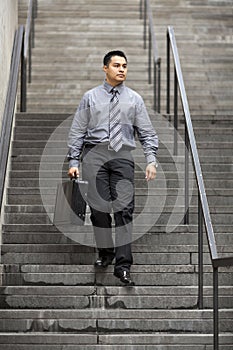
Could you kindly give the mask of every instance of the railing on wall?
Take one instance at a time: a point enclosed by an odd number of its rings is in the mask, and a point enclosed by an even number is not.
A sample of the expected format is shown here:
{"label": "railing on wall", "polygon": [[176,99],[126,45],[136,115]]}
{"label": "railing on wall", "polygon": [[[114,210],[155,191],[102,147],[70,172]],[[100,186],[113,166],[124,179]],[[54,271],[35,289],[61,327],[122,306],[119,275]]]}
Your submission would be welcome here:
{"label": "railing on wall", "polygon": [[[144,49],[147,49],[147,31],[148,31],[148,83],[151,84],[153,79],[153,90],[154,110],[159,113],[161,108],[161,58],[159,57],[157,45],[154,28],[152,12],[149,0],[140,0],[140,17],[144,22],[144,33],[143,31]],[[147,22],[148,24],[148,30],[147,28]],[[153,75],[152,73],[153,70]]]}
{"label": "railing on wall", "polygon": [[31,84],[31,68],[32,64],[31,57],[31,52],[35,42],[35,19],[37,15],[37,0],[29,0],[28,13],[25,30],[24,39],[24,46],[22,52],[21,75],[21,91],[20,112],[26,112],[27,108],[27,82]]}
{"label": "railing on wall", "polygon": [[[20,112],[26,112],[27,86],[27,82],[31,82],[31,49],[34,45],[34,20],[37,14],[37,0],[29,0],[26,28],[21,25],[16,32],[15,35],[12,53],[10,72],[6,99],[2,123],[0,145],[0,210],[2,205],[5,181],[11,136],[12,132],[12,128],[16,105],[16,101],[20,68],[21,68],[20,102]],[[28,74],[28,80],[27,77],[27,72]]]}
{"label": "railing on wall", "polygon": [[[198,299],[198,305],[201,310],[203,307],[203,237],[203,223],[205,226],[213,270],[213,291],[214,327],[213,331],[214,337],[214,350],[219,350],[219,324],[218,289],[218,268],[225,266],[233,266],[233,256],[227,257],[219,257],[217,251],[217,247],[208,204],[198,153],[190,113],[179,57],[174,31],[172,27],[168,27],[167,34],[167,113],[170,113],[170,48],[172,52],[174,64],[174,129],[177,129],[178,107],[178,91],[180,94],[181,104],[183,109],[185,121],[185,206],[185,223],[189,224],[189,192],[188,194],[189,182],[188,176],[189,170],[189,155],[190,151],[193,162],[193,165],[196,178],[198,193],[198,259],[199,275],[198,282],[199,286]],[[177,153],[177,143],[174,150]]]}

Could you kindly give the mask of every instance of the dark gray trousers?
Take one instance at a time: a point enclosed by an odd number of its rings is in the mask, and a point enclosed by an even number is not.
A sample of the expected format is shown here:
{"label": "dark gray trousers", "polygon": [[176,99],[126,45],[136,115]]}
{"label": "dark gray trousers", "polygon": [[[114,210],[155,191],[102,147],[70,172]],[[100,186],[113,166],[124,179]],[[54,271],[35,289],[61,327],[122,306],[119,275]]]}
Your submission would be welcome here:
{"label": "dark gray trousers", "polygon": [[[93,147],[86,147],[83,153],[82,162],[82,177],[89,182],[88,196],[88,200],[91,210],[91,217],[96,243],[100,257],[106,256],[111,259],[115,258],[115,271],[122,269],[129,270],[133,260],[131,251],[132,231],[132,225],[134,206],[134,163],[133,158],[129,149],[124,148],[117,153],[111,150],[105,145],[100,145]],[[112,214],[114,218],[115,225],[112,225]]]}

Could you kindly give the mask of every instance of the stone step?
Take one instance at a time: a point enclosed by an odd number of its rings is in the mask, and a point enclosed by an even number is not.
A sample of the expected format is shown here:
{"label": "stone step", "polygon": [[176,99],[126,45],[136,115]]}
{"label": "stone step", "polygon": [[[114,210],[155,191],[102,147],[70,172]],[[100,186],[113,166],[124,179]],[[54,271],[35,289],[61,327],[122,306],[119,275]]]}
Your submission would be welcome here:
{"label": "stone step", "polygon": [[[82,228],[76,227],[76,235],[71,233],[72,231],[63,233],[58,230],[54,227],[50,225],[38,225],[34,226],[30,225],[15,225],[9,224],[3,226],[3,240],[4,244],[17,244],[17,246],[13,249],[18,250],[21,244],[28,244],[28,248],[32,244],[41,245],[37,248],[38,252],[44,249],[46,253],[46,246],[48,243],[50,251],[66,251],[66,249],[73,249],[76,253],[80,252],[80,249],[76,248],[76,244],[80,242],[83,244],[82,240],[82,233],[88,233],[92,238],[92,230],[91,226],[83,226]],[[197,226],[193,225],[188,226],[184,225],[173,226],[171,225],[166,226],[155,225],[149,229],[150,233],[144,233],[143,229],[140,226],[133,228],[136,236],[136,230],[141,233],[140,237],[133,237],[133,250],[136,252],[159,252],[163,253],[186,252],[197,252],[197,241],[198,237],[197,230]],[[231,225],[215,225],[215,235],[219,253],[230,253],[232,250],[232,244]],[[92,247],[95,245],[93,240],[93,243],[87,244],[83,247]],[[75,246],[72,248],[65,247],[66,245]],[[206,237],[204,234],[204,244],[206,244]],[[7,252],[4,247],[2,251]],[[57,244],[57,250],[54,248]],[[208,252],[208,249],[203,251]]]}
{"label": "stone step", "polygon": [[[93,10],[86,9],[86,10],[81,8],[78,12],[77,9],[77,5],[72,9],[68,8],[66,9],[62,8],[60,11],[52,10],[52,13],[54,17],[55,18],[59,21],[63,21],[63,17],[66,22],[69,18],[74,21],[75,19],[77,22],[77,18],[84,18],[82,17],[91,18],[96,18],[94,19],[100,18],[113,19],[115,20],[119,18],[122,19],[124,17],[125,21],[131,18],[132,19],[138,19],[139,14],[138,12],[138,8],[135,8],[131,9],[126,7],[127,12],[126,16],[123,16],[121,11],[113,11],[107,7],[103,7],[102,10],[97,10],[91,9]],[[39,10],[38,16],[40,16],[44,18],[42,19],[47,19],[50,23],[51,15],[51,11],[46,11]],[[76,15],[74,20],[74,9],[76,11],[75,14],[78,14]]]}
{"label": "stone step", "polygon": [[[78,260],[74,256],[75,249],[66,250],[71,256],[69,261],[65,262],[65,254],[61,254],[57,248],[57,251],[50,249],[47,255],[42,249],[40,253],[44,259],[43,264],[35,258],[32,262],[32,254],[24,253],[25,260],[7,259],[14,254],[4,253],[3,257],[4,269],[2,276],[2,285],[5,286],[38,286],[79,286],[106,285],[123,285],[113,275],[114,266],[109,266],[105,271],[99,271],[95,269],[93,265],[97,254],[93,252],[93,248],[88,249],[83,249],[84,253],[79,253],[79,255],[88,255],[85,262],[84,258],[80,266],[76,265]],[[158,261],[154,260],[155,254],[151,253],[151,261],[149,261],[148,253],[139,253],[133,249],[134,258],[135,262],[131,269],[132,276],[137,286],[190,286],[197,285],[197,274],[198,270],[197,261],[197,253],[191,252],[193,262],[191,265],[187,258],[189,252],[182,252],[182,246],[180,246],[180,253],[171,250],[172,254],[165,252],[165,247],[163,253],[158,252]],[[219,282],[221,286],[230,288],[233,275],[233,268],[222,268],[219,272]],[[212,285],[212,265],[204,265],[205,281],[205,285]],[[207,246],[205,246],[205,251],[204,256],[205,260],[205,264],[209,263],[207,253]],[[63,265],[53,265],[58,261],[53,258],[55,253]],[[37,258],[38,251],[32,250]],[[15,253],[16,257],[21,253]],[[161,264],[157,262],[161,259]],[[229,256],[230,252],[225,254]],[[143,258],[140,262],[140,256]],[[27,257],[29,261],[25,262]],[[182,254],[184,256],[181,260]]]}
{"label": "stone step", "polygon": [[[108,333],[122,331],[132,332],[139,331],[166,331],[169,327],[169,322],[172,329],[177,332],[186,332],[191,331],[201,333],[211,333],[212,316],[210,311],[187,310],[183,311],[179,310],[141,310],[140,313],[135,309],[132,313],[127,310],[114,311],[106,309],[78,310],[50,310],[52,311],[43,310],[43,317],[41,317],[41,311],[37,310],[19,310],[2,310],[0,319],[1,329],[5,332],[27,332],[29,333],[42,331],[51,332],[59,332],[59,329],[66,328],[69,333],[76,332],[103,332],[105,327]],[[232,317],[232,310],[220,310],[220,324],[221,332],[230,332],[231,321]],[[109,326],[104,325],[109,318]]]}
{"label": "stone step", "polygon": [[[91,236],[93,231],[91,226],[76,227],[76,236],[71,232],[60,233],[55,227],[47,225],[36,225],[32,230],[32,225],[14,225],[10,224],[3,227],[4,231],[3,239],[5,244],[11,243],[12,246],[3,247],[1,252],[25,252],[30,253],[29,249],[32,248],[33,252],[37,253],[56,252],[68,253],[72,251],[77,254],[81,252],[84,253],[89,251],[94,244],[89,244],[79,247],[79,242],[78,238],[82,239],[82,234],[87,233]],[[180,228],[176,227],[163,227],[158,225],[154,225],[149,234],[141,233],[140,237],[133,237],[133,251],[137,252],[152,253],[160,252],[162,253],[187,252],[197,253],[197,242],[198,234],[195,225],[183,228],[179,225]],[[218,225],[215,234],[219,253],[224,254],[232,251],[232,242],[231,231],[227,229],[227,225]],[[189,230],[193,226],[193,232],[186,233],[184,229]],[[137,229],[140,230],[139,226],[134,229],[135,235]],[[186,255],[186,263],[190,263]],[[207,244],[205,236],[204,237],[204,244]],[[38,248],[33,244],[39,244]],[[164,257],[166,262],[168,257]],[[15,247],[13,246],[17,243]]]}
{"label": "stone step", "polygon": [[[28,335],[21,333],[12,333],[2,333],[0,337],[0,344],[4,344],[4,349],[9,350],[41,350],[41,346],[46,346],[46,350],[92,350],[96,349],[107,350],[148,350],[154,349],[159,346],[159,350],[204,350],[211,350],[212,348],[213,337],[211,334],[199,335],[195,333],[183,334],[164,334],[144,333],[140,334],[134,333],[126,333],[122,335],[116,334],[111,334],[107,335],[101,334],[66,334],[62,333],[52,334],[47,334],[39,332],[34,334]],[[230,333],[220,333],[220,350],[231,350],[232,337]],[[12,344],[12,339],[14,339],[14,344]],[[17,343],[17,349],[15,346]]]}
{"label": "stone step", "polygon": [[[24,147],[16,147],[20,144],[19,143],[14,143],[14,147],[12,149],[12,156],[18,160],[23,159],[23,157],[27,157],[27,162],[29,157],[32,162],[35,158],[31,156],[39,156],[43,153],[44,147],[40,146],[40,147],[27,147],[26,143],[24,143]],[[219,157],[220,159],[225,156],[232,156],[232,152],[231,148],[217,148],[217,149],[205,147],[202,147],[198,145],[199,157],[201,158],[206,156],[208,160],[208,156],[213,157],[213,164],[215,157]],[[50,148],[49,156],[55,156],[64,154],[67,152],[67,148],[64,144],[64,148],[58,147]],[[167,155],[167,150],[170,148],[172,151],[172,143],[166,145],[160,144],[158,157],[162,156]],[[179,147],[178,154],[182,156],[184,155],[184,151],[183,147]],[[225,174],[227,177],[227,173],[225,173]],[[211,143],[209,146],[211,147]],[[45,161],[47,157],[46,155]]]}
{"label": "stone step", "polygon": [[[12,187],[16,187],[33,188],[38,189],[39,187],[39,179],[35,179],[31,178],[33,179],[11,179],[9,182],[9,186]],[[229,188],[232,184],[232,180],[227,180],[223,181],[218,179],[210,181],[206,182],[206,186],[207,188],[210,183],[209,187],[214,187],[212,186],[218,187],[229,186]],[[179,187],[179,181],[175,179],[169,179],[167,180],[166,181],[166,186],[172,188]],[[54,179],[46,180],[46,184],[48,188],[55,187],[57,182],[59,182],[59,178]],[[164,186],[164,179],[161,179],[157,178],[156,183],[156,187],[160,187],[160,188]],[[138,176],[135,176],[135,183],[136,187],[142,186],[142,178],[138,179]]]}
{"label": "stone step", "polygon": [[[103,292],[94,286],[83,286],[79,287],[75,286],[33,286],[16,286],[0,287],[2,291],[0,297],[0,304],[2,309],[14,309],[18,308],[25,309],[86,309],[90,308],[94,309],[99,308],[124,310],[137,309],[192,309],[197,308],[197,297],[198,292],[197,288],[182,285],[181,287],[158,287],[136,286],[132,288],[127,288],[120,286],[105,286]],[[232,298],[227,294],[231,291],[231,287],[221,287],[219,291],[219,298],[222,308],[228,308],[232,309]],[[212,308],[213,297],[212,294],[212,287],[205,287],[205,308]],[[106,282],[106,278],[105,280],[101,282]],[[115,277],[116,283],[118,283]]]}
{"label": "stone step", "polygon": [[[46,213],[50,214],[54,212],[55,205],[47,205],[45,202],[44,205],[35,205],[31,204],[21,205],[5,205],[5,214],[21,214],[23,215],[38,214],[44,215]],[[181,202],[175,206],[169,205],[165,202],[163,206],[157,203],[153,207],[146,205],[146,201],[140,203],[140,196],[138,199],[136,196],[135,207],[134,213],[138,214],[141,213],[143,209],[143,213],[151,213],[149,214],[158,213],[169,213],[173,212],[179,214],[184,211],[184,206]],[[229,206],[219,206],[217,211],[213,208],[211,208],[213,214],[217,213],[224,213],[226,214],[231,212],[232,208]],[[190,214],[197,214],[197,207],[190,204],[189,208]],[[87,215],[89,215],[90,210],[87,206]]]}
{"label": "stone step", "polygon": [[[96,32],[99,33],[104,32],[107,36],[111,33],[115,33],[117,31],[113,25],[114,21],[105,19],[94,20],[94,19],[91,20],[84,18],[81,19],[76,23],[71,20],[70,24],[62,21],[57,23],[58,24],[51,23],[46,20],[40,19],[36,20],[36,33],[38,37],[38,40],[46,40],[46,34],[44,33],[44,29],[46,26],[46,31],[48,34],[48,36],[54,36],[54,41],[61,39],[60,35],[66,36],[65,39],[69,36],[80,36],[80,34],[85,37],[91,35]],[[119,34],[125,33],[127,38],[127,34],[131,34],[142,35],[142,29],[141,22],[136,19],[128,19],[127,27],[125,27],[125,20],[124,19],[117,21]],[[89,50],[89,56],[95,55],[96,51],[92,54]],[[62,59],[61,57],[57,57],[58,60]],[[96,57],[99,59],[100,56]],[[49,57],[49,51],[48,54]]]}
{"label": "stone step", "polygon": [[[184,195],[184,191],[183,187],[177,188],[176,187],[172,188],[167,188],[165,182],[162,187],[157,187],[155,182],[151,184],[153,185],[147,184],[146,180],[142,180],[140,186],[135,189],[136,196],[140,197],[141,196],[145,196],[154,198],[156,196],[160,197],[165,196],[176,196],[180,197]],[[40,178],[41,184],[40,189],[31,187],[26,188],[22,187],[12,187],[8,188],[7,192],[9,196],[12,195],[18,195],[22,196],[33,195],[37,196],[42,194],[44,198],[50,197],[55,199],[56,193],[56,185],[48,189],[47,187],[42,187],[44,182],[46,185],[47,177],[42,177],[42,174],[40,174]],[[232,196],[233,189],[221,188],[208,188],[208,197],[217,197],[221,199],[227,198]],[[198,194],[197,189],[193,188],[190,192],[190,196],[194,197]],[[166,189],[166,193],[164,192]]]}
{"label": "stone step", "polygon": [[[209,164],[220,163],[225,164],[232,163],[233,157],[229,155],[224,155],[224,151],[222,155],[218,154],[214,154],[214,152],[208,156],[200,152],[199,157],[202,164],[206,164],[211,163]],[[12,153],[13,158],[12,162],[15,166],[19,163],[28,163],[26,164],[35,163],[39,163],[42,161],[41,154],[27,154],[19,154],[22,152],[15,153],[17,152]],[[160,148],[159,150],[157,158],[160,164],[165,163],[176,163],[174,162],[181,163],[185,161],[182,155],[176,156],[174,161],[172,155],[162,154],[166,152],[166,147],[163,147],[163,153]],[[67,149],[63,149],[59,148],[61,149],[56,149],[56,154],[43,155],[43,163],[59,163],[62,157],[67,151]],[[135,162],[142,163],[145,161],[144,156],[140,156],[135,152],[133,152]],[[20,185],[17,182],[16,186]],[[59,153],[60,150],[60,155]]]}
{"label": "stone step", "polygon": [[[113,35],[115,31],[113,26],[109,26],[111,28],[108,32],[108,26],[104,27],[102,26],[97,27],[95,26],[91,32],[90,28],[87,32],[86,28],[81,28],[78,30],[75,28],[73,28],[67,32],[60,32],[56,31],[52,32],[50,28],[45,32],[40,32],[40,35],[35,38],[35,48],[40,47],[40,44],[45,44],[45,48],[49,42],[53,48],[53,44],[59,47],[60,45],[64,46],[65,43],[68,42],[70,47],[71,46],[78,42],[80,43],[88,41],[101,42],[102,45],[104,45],[105,40],[111,40]],[[138,26],[134,25],[134,30],[129,31],[127,26],[125,29],[124,37],[116,38],[116,44],[120,39],[123,46],[126,42],[133,40],[138,41],[142,39],[142,28],[140,23]],[[119,30],[119,34],[124,31],[123,25]]]}
{"label": "stone step", "polygon": [[[62,169],[63,163],[50,163],[42,161],[39,163],[34,163],[36,162],[26,163],[22,162],[12,163],[12,169],[9,175],[13,178],[17,177],[22,178],[38,178],[40,172],[40,176],[46,178],[57,177],[57,171],[58,171],[67,177],[67,173],[66,168],[67,170],[69,164],[65,165],[65,170]],[[232,164],[227,162],[228,163],[219,163],[213,162],[215,163],[202,163],[202,172],[208,172],[215,171],[221,173],[227,172],[231,173],[232,169]],[[175,164],[171,163],[160,163],[160,170],[164,172],[168,172],[172,170],[177,172],[177,170],[180,171],[184,169],[184,164],[183,162]],[[144,169],[146,164],[142,157],[142,162],[137,162],[136,164]],[[49,145],[50,147],[50,142],[46,146],[46,152],[48,153]],[[39,142],[41,145],[42,141],[35,141],[36,145]],[[58,143],[53,142],[53,147]],[[66,160],[64,155],[63,161]]]}
{"label": "stone step", "polygon": [[[62,285],[67,286],[91,286],[95,284],[100,285],[113,285],[119,286],[123,284],[113,276],[113,270],[109,269],[105,274],[101,273],[96,273],[92,270],[87,272],[87,268],[83,265],[79,272],[55,273],[35,273],[31,272],[23,273],[7,273],[2,276],[3,285],[11,286],[24,285],[26,289],[28,285],[39,286],[58,286]],[[155,283],[162,283],[163,286],[171,286],[176,285],[176,279],[180,286],[192,286],[197,280],[197,276],[191,271],[187,267],[174,269],[173,273],[168,267],[160,272],[151,271],[152,269],[148,268],[148,271],[141,271],[135,267],[131,274],[137,286],[150,286]],[[219,276],[223,285],[229,285],[229,279],[226,272],[219,274]],[[207,276],[207,283],[212,281],[212,279],[210,272]],[[178,273],[180,275],[176,277]],[[151,279],[151,282],[148,280]]]}
{"label": "stone step", "polygon": [[[18,164],[25,163],[29,164],[34,163],[47,163],[51,164],[60,163],[67,151],[67,148],[51,150],[47,155],[43,154],[43,159],[42,156],[43,151],[41,148],[41,154],[33,150],[30,155],[25,149],[21,152],[13,150],[12,157],[12,162],[16,168]],[[201,164],[213,164],[217,163],[226,164],[232,163],[232,156],[230,156],[230,152],[226,152],[226,154],[220,152],[218,153],[210,150],[210,153],[207,157],[206,152],[200,151],[199,157]],[[162,167],[164,163],[176,164],[180,164],[184,163],[184,159],[183,154],[185,152],[180,152],[178,156],[173,157],[173,156],[171,151],[169,156],[168,151],[165,147],[160,147],[157,157],[158,162]],[[144,155],[140,155],[142,152],[141,148],[132,152],[135,163],[140,165],[146,161]],[[15,185],[18,186],[18,183]],[[139,169],[136,170],[139,171]]]}
{"label": "stone step", "polygon": [[[31,194],[24,194],[20,193],[16,196],[15,192],[8,195],[7,204],[14,205],[43,205],[41,204],[48,205],[54,205],[55,201],[55,195],[47,195],[43,194],[43,199],[42,201],[40,193],[36,194],[37,193]],[[184,202],[184,196],[182,193],[178,197],[176,192],[174,195],[168,195],[165,188],[160,195],[155,193],[153,196],[147,197],[147,200],[156,205],[157,202],[163,203],[166,198],[167,205],[174,206],[176,202],[180,204]],[[221,188],[217,196],[213,189],[213,195],[208,193],[208,202],[210,206],[233,206],[232,196],[225,188],[225,194],[221,194],[222,190]],[[143,193],[141,196],[137,195],[136,199],[139,206],[145,206],[145,197]],[[197,196],[192,196],[190,203],[192,205],[197,205]]]}
{"label": "stone step", "polygon": [[[26,233],[11,231],[13,232],[3,232],[2,237],[3,244],[11,244],[16,245],[20,244],[43,245],[47,244],[52,245],[52,244],[57,245],[63,244],[68,245],[73,245],[77,244],[77,240],[75,241],[67,236],[59,232],[59,233],[29,232],[24,232]],[[186,237],[181,236],[179,237],[175,236],[174,240],[176,243],[176,247],[172,244],[170,235],[169,237],[168,235],[169,243],[164,242],[163,244],[156,248],[156,245],[149,246],[149,244],[144,244],[138,247],[133,241],[133,251],[137,252],[144,251],[151,251],[164,253],[171,252],[175,253],[192,252],[198,252],[197,239],[197,233],[194,235],[189,234],[189,236],[182,234]],[[228,226],[228,231],[226,226],[216,226],[214,230],[216,238],[218,245],[218,252],[221,254],[232,255],[232,245],[231,226]],[[204,248],[204,252],[208,253],[209,249],[205,242]],[[159,244],[160,235],[157,233],[157,244]],[[185,241],[187,245],[183,246],[183,241]],[[156,244],[153,241],[152,244]],[[164,236],[164,232],[162,235]]]}
{"label": "stone step", "polygon": [[[51,42],[43,41],[36,40],[34,52],[34,55],[38,55],[42,52],[45,52],[49,50],[47,49],[56,50],[60,48],[61,51],[64,50],[64,46],[68,51],[70,50],[77,51],[76,44],[77,46],[77,40],[71,40],[71,42],[66,45],[65,46],[63,41],[57,43],[51,40]],[[91,41],[94,46],[95,46],[111,48],[113,44],[112,43],[112,39],[111,37],[107,38],[104,37],[104,39],[91,40],[83,38],[78,40],[79,49],[80,48],[84,47],[85,48],[89,46]],[[129,41],[128,39],[117,38],[115,39],[114,40],[114,47],[123,47],[127,48],[127,46],[130,42],[131,49],[133,48],[138,49],[142,51],[143,49],[143,44],[141,40],[136,40]],[[99,66],[100,70],[102,66],[102,63],[100,60]],[[32,77],[34,77],[34,73],[36,73],[33,69],[32,73]],[[141,37],[139,36],[138,35],[138,39]],[[41,52],[37,51],[41,50]],[[103,52],[102,50],[102,54],[103,56]],[[78,74],[77,77],[78,79]]]}
{"label": "stone step", "polygon": [[[13,263],[16,264],[56,264],[57,262],[68,265],[73,264],[89,265],[94,263],[94,259],[91,255],[84,252],[68,252],[64,253],[55,251],[50,253],[5,253],[2,258],[2,263],[7,264]],[[155,265],[158,264],[186,264],[193,263],[197,264],[198,260],[198,253],[190,252],[183,253],[185,252],[176,253],[173,248],[173,252],[166,253],[161,251],[141,253],[134,252],[134,260],[135,264]],[[151,279],[156,282],[156,276],[153,276],[153,273],[139,273],[137,278],[135,278],[137,284],[147,285],[151,285],[152,281]],[[185,276],[179,275],[179,283],[186,285],[191,285],[196,282],[196,276],[191,272]],[[112,275],[99,275],[102,284],[108,283],[112,284],[115,280],[113,282]],[[224,283],[231,286],[233,276],[229,272],[224,275]],[[80,280],[80,284],[86,284],[86,275],[81,274],[81,278],[78,273],[76,283]],[[211,264],[209,253],[204,253],[204,263]],[[230,252],[220,254],[224,256],[233,256],[232,247]],[[177,274],[174,274],[174,279],[170,281],[171,285],[175,284]],[[221,236],[222,244],[227,244],[227,238],[224,243],[224,240]],[[93,281],[93,274],[91,274],[91,284]],[[181,240],[176,243],[182,245]],[[66,280],[66,275],[63,275],[64,279]],[[229,237],[226,233],[226,238]],[[82,278],[84,278],[84,283]]]}
{"label": "stone step", "polygon": [[[46,122],[53,121],[53,122],[58,121],[62,122],[63,121],[69,117],[70,117],[70,113],[32,113],[26,112],[28,113],[17,113],[16,118],[16,126],[19,121],[19,123],[23,122],[32,123],[29,125],[35,125],[34,121],[35,119],[38,123],[42,120],[45,124],[42,125],[46,125]],[[207,115],[205,115],[204,119],[202,114],[194,114],[192,117],[193,122],[197,121],[205,123],[205,122],[209,122],[215,125],[219,122],[223,122],[232,123],[232,114],[226,115],[222,113],[218,114],[216,110],[216,114],[214,113]],[[167,115],[163,115],[164,118],[167,119]]]}
{"label": "stone step", "polygon": [[[71,105],[67,103],[61,104],[63,105],[58,105],[57,103],[46,105],[45,105],[41,102],[37,103],[37,102],[30,103],[30,100],[27,105],[27,111],[32,112],[36,110],[40,110],[40,112],[46,112],[44,113],[53,112],[61,113],[61,112],[73,114],[76,110],[77,106],[77,103]],[[200,114],[200,110],[202,111],[203,115],[209,114],[214,111],[213,110],[211,106],[204,103],[205,104],[198,105],[199,109],[192,108],[192,115],[199,114]],[[230,114],[232,113],[232,109],[231,106],[223,105],[218,107],[219,111],[221,111],[221,113]],[[149,99],[148,100],[144,100],[147,106],[148,105],[152,105],[153,101]],[[165,102],[161,106],[162,110],[165,111],[166,107]]]}
{"label": "stone step", "polygon": [[[46,125],[44,124],[40,126],[36,123],[33,124],[35,125],[17,126],[14,129],[14,133],[15,139],[21,136],[25,139],[29,140],[36,135],[38,135],[38,137],[42,137],[44,134],[46,138],[56,129],[53,125],[44,126]],[[206,136],[210,142],[213,135],[217,140],[220,140],[220,137],[223,133],[225,137],[232,136],[233,128],[229,126],[224,128],[223,127],[219,128],[208,126],[207,128],[203,127],[195,127],[195,131],[199,134],[195,137]],[[157,125],[156,131],[160,134],[170,134],[173,129],[172,124],[169,128],[168,125],[162,125],[163,121],[157,123],[153,116],[152,119],[153,124]],[[60,134],[65,134],[69,133],[71,121],[68,126],[68,122],[64,126],[63,124],[55,130]],[[179,131],[180,132],[184,131],[181,128]]]}
{"label": "stone step", "polygon": [[[78,254],[80,250],[84,253],[87,250],[76,247],[77,242],[83,243],[82,239],[84,239],[87,233],[91,238],[93,235],[92,227],[88,225],[76,228],[76,233],[69,231],[61,232],[51,225],[15,225],[9,224],[3,226],[3,240],[5,244],[9,243],[16,244],[18,248],[11,248],[16,250],[21,248],[21,244],[28,244],[28,246],[40,243],[40,247],[36,248],[38,255],[40,250],[45,252],[49,251],[54,252],[67,252],[72,250]],[[147,234],[144,233],[144,228],[139,226],[134,226],[133,245],[134,252],[159,252],[163,253],[186,252],[197,252],[197,228],[195,225],[183,226],[170,226],[154,225],[147,231],[151,231]],[[221,254],[232,252],[232,239],[230,225],[215,225],[215,234],[218,250]],[[95,246],[94,240],[84,246]],[[204,241],[206,245],[206,236],[204,236]],[[4,247],[2,252],[7,252]],[[65,245],[71,245],[70,249]],[[141,234],[138,238],[137,232]],[[166,262],[168,257],[164,257]],[[186,263],[190,260],[187,258]]]}
{"label": "stone step", "polygon": [[[18,213],[20,214],[12,213],[6,213],[4,216],[4,220],[5,224],[34,224],[32,223],[39,224],[50,224],[51,220],[47,214],[39,213],[32,213],[26,214]],[[155,220],[154,220],[156,224],[166,224],[169,220],[171,216],[171,212],[164,212],[163,208],[159,208],[153,211],[149,209],[148,210],[143,208],[143,213],[134,213],[133,224],[139,214],[141,223],[145,225],[153,219],[153,216],[155,216]],[[217,209],[215,211],[214,215],[212,215],[212,223],[220,225],[221,224],[233,224],[233,219],[232,215],[233,211],[233,203],[230,211],[228,208],[228,213],[225,212],[221,213],[216,213]],[[197,213],[190,212],[189,219],[191,224],[198,224],[198,217]],[[183,208],[178,212],[176,212],[176,215],[180,215],[181,217],[184,212]]]}

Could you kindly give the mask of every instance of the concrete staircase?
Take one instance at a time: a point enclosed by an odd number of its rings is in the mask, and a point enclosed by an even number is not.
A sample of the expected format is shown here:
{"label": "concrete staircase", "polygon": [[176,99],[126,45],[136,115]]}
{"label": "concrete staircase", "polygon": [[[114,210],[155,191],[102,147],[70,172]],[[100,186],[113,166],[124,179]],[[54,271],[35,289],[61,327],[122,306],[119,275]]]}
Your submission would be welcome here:
{"label": "concrete staircase", "polygon": [[[194,185],[190,201],[191,223],[188,227],[182,224],[183,208],[183,124],[180,124],[179,157],[172,157],[173,129],[164,117],[153,113],[150,109],[152,102],[152,92],[146,83],[147,61],[142,42],[142,23],[138,18],[139,2],[128,0],[119,9],[118,5],[103,1],[94,5],[92,1],[39,0],[38,17],[36,21],[36,47],[33,51],[33,80],[29,89],[28,114],[17,113],[12,151],[12,162],[3,230],[2,261],[3,269],[0,299],[0,349],[11,350],[94,350],[149,350],[212,350],[212,272],[206,240],[204,248],[205,273],[204,310],[198,310],[197,289],[198,282],[197,255],[197,193]],[[136,169],[136,195],[135,232],[143,233],[146,227],[148,231],[133,243],[134,260],[132,275],[136,283],[135,288],[124,288],[112,275],[113,267],[109,267],[105,273],[96,272],[93,265],[96,255],[95,249],[74,240],[72,235],[60,232],[52,224],[56,184],[60,176],[66,179],[67,165],[64,160],[66,151],[66,137],[71,117],[84,91],[102,82],[101,59],[105,52],[116,47],[126,51],[129,57],[129,74],[128,85],[143,95],[160,139],[158,179],[148,189],[143,178],[144,160],[141,150],[135,151]],[[170,0],[162,4],[152,1],[160,51],[164,62],[163,44],[167,24],[173,24],[178,35],[178,47],[181,52],[190,103],[219,251],[223,254],[233,254],[232,217],[232,118],[230,112],[230,101],[223,105],[218,102],[219,90],[225,83],[225,62],[217,61],[221,72],[216,89],[205,81],[206,76],[210,77],[213,70],[210,55],[208,66],[201,68],[201,73],[196,73],[197,62],[207,48],[202,46],[199,39],[195,47],[195,61],[184,50],[193,35],[200,39],[203,32],[211,33],[210,28],[215,27],[215,10],[222,15],[225,8],[226,13],[218,23],[217,28],[225,31],[228,27],[224,25],[230,1],[224,1],[225,6],[217,6],[216,1],[178,1]],[[220,291],[220,350],[233,350],[233,273],[232,269],[222,268],[219,275]],[[90,234],[91,226],[86,224],[80,233]],[[200,86],[205,87],[206,98],[201,100]],[[21,1],[20,6],[22,19],[26,2]],[[192,19],[192,26],[186,27],[187,18]],[[206,34],[209,42],[217,38]],[[175,19],[175,23],[170,23],[168,14]],[[197,16],[200,26],[194,25]],[[232,89],[229,78],[227,86]]]}

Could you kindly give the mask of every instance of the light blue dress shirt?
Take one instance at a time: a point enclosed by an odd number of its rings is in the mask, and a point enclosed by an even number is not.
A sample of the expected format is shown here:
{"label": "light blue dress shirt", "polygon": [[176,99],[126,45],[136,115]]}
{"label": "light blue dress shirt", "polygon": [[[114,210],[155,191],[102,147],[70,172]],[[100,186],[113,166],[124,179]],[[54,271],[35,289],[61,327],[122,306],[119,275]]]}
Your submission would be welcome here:
{"label": "light blue dress shirt", "polygon": [[[103,84],[90,90],[85,93],[75,114],[69,134],[68,143],[69,150],[68,153],[69,167],[79,167],[81,154],[85,145],[96,145],[100,143],[109,143],[109,106],[112,95],[111,89],[114,88],[105,81]],[[115,87],[115,90],[118,90],[118,96],[121,113],[122,139],[123,146],[126,146],[130,149],[136,149],[135,136],[136,134],[142,146],[147,163],[155,162],[158,145],[158,137],[153,127],[146,109],[143,99],[138,93],[121,83],[121,84]]]}

